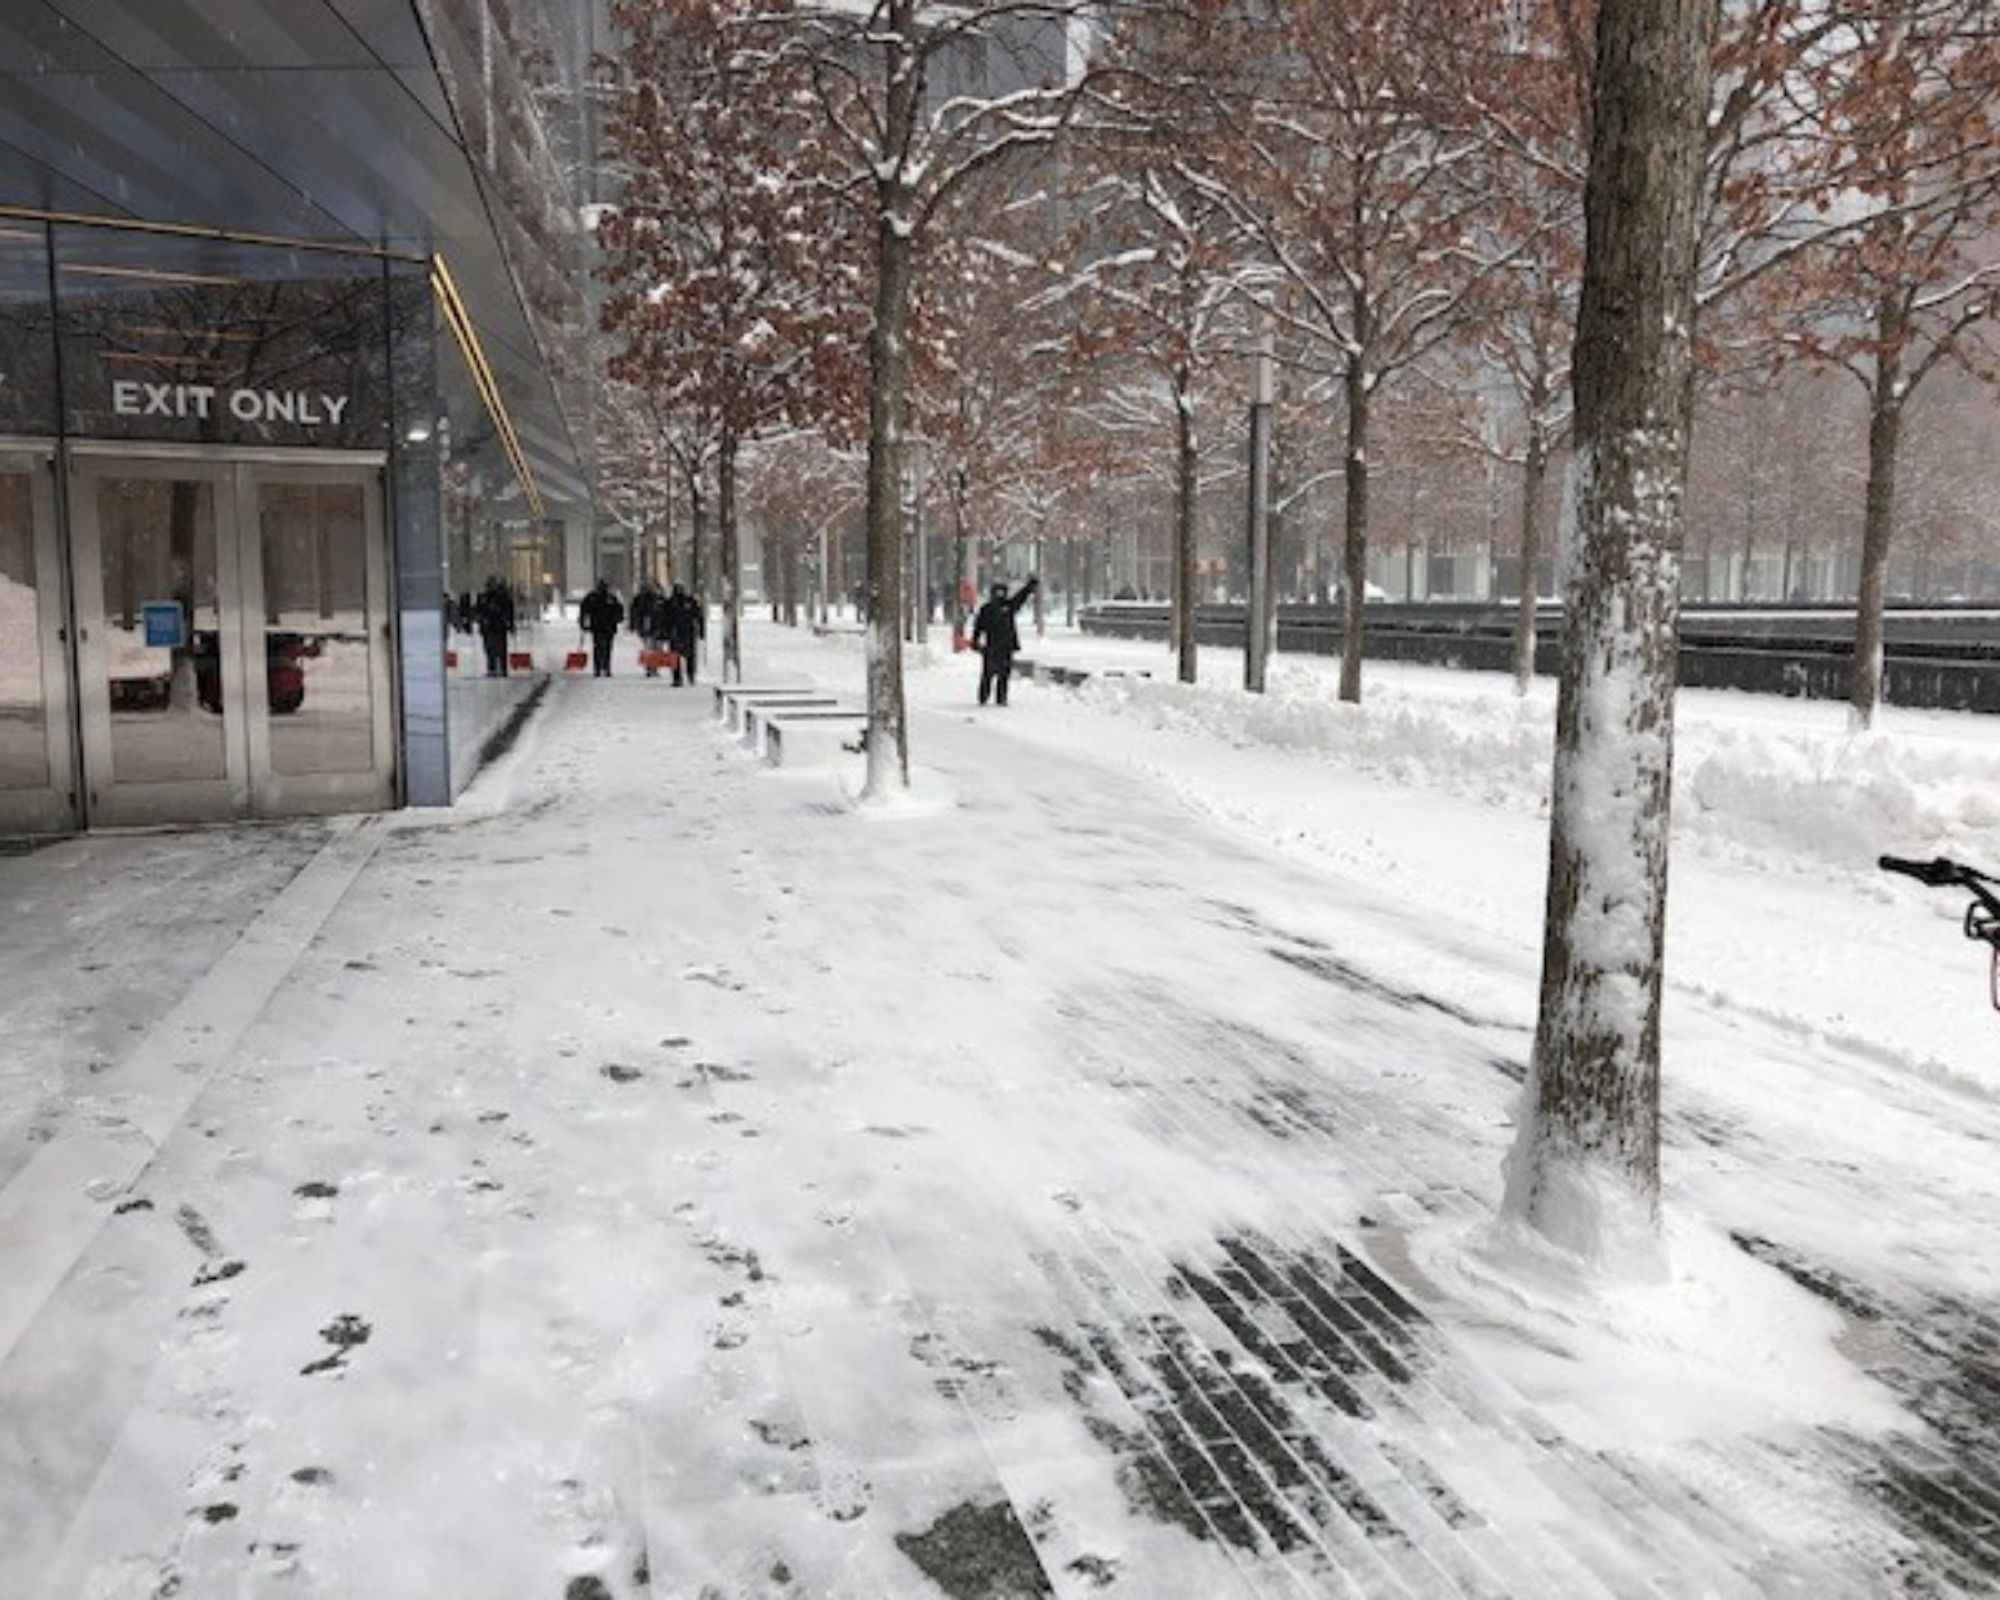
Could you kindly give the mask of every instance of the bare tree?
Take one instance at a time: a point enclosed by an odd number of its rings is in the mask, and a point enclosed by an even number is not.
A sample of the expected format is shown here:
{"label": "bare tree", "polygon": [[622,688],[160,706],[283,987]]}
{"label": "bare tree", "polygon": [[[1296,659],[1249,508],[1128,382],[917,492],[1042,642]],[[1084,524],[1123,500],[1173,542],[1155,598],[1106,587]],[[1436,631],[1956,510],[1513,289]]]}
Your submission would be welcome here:
{"label": "bare tree", "polygon": [[[598,218],[603,276],[612,286],[603,311],[605,326],[625,340],[612,372],[655,391],[660,410],[711,426],[724,633],[723,678],[742,678],[738,463],[746,439],[804,414],[836,377],[841,341],[829,337],[847,311],[834,218],[811,204],[815,191],[797,172],[798,151],[768,113],[768,97],[785,92],[788,82],[765,66],[754,79],[738,47],[744,0],[616,0],[611,14],[622,40],[606,127],[607,143],[626,177],[621,198]],[[688,478],[698,494],[699,471]]]}
{"label": "bare tree", "polygon": [[673,426],[659,414],[651,391],[606,375],[597,388],[598,500],[642,550],[650,539],[663,550],[670,577],[673,565],[671,530],[678,460]]}
{"label": "bare tree", "polygon": [[801,70],[810,86],[811,125],[798,135],[818,159],[820,180],[853,210],[871,237],[867,497],[869,626],[867,633],[868,764],[864,798],[878,801],[908,790],[908,746],[901,653],[904,532],[900,488],[909,410],[913,305],[927,245],[948,209],[969,187],[1030,154],[1049,152],[1073,115],[1082,78],[1080,46],[1089,0],[855,0],[840,6],[767,5],[760,29],[773,68]]}
{"label": "bare tree", "polygon": [[1312,364],[1338,379],[1345,426],[1342,700],[1360,700],[1370,509],[1371,425],[1381,389],[1458,334],[1506,250],[1482,233],[1494,140],[1473,88],[1500,50],[1501,9],[1472,0],[1439,0],[1418,7],[1403,0],[1354,0],[1335,6],[1308,0],[1275,0],[1220,35],[1227,58],[1217,81],[1242,97],[1229,123],[1239,130],[1220,162],[1190,160],[1184,170],[1232,207],[1282,276],[1286,292],[1276,301],[1279,320]]}
{"label": "bare tree", "polygon": [[1992,349],[1980,342],[2000,309],[2000,261],[1993,252],[2000,226],[2000,133],[1993,116],[2000,99],[2000,21],[1990,0],[1875,0],[1849,11],[1845,47],[1817,65],[1811,79],[1818,107],[1816,156],[1847,209],[1867,219],[1852,236],[1800,255],[1789,287],[1802,318],[1799,347],[1851,374],[1869,395],[1868,467],[1850,710],[1855,725],[1868,727],[1882,696],[1883,616],[1896,515],[1898,465],[1910,403],[1929,379],[1951,365],[1987,377],[1999,376]]}
{"label": "bare tree", "polygon": [[1604,0],[1599,11],[1584,276],[1575,358],[1578,547],[1566,598],[1566,630],[1558,716],[1540,1012],[1521,1128],[1509,1160],[1503,1213],[1556,1246],[1598,1264],[1619,1251],[1654,1248],[1659,1202],[1660,1014],[1677,648],[1677,573],[1692,405],[1693,337],[1700,187],[1716,8],[1706,0]]}
{"label": "bare tree", "polygon": [[1040,391],[1057,379],[1059,365],[1029,303],[1049,275],[1049,260],[1035,249],[1034,228],[1020,213],[1037,209],[1032,195],[1017,207],[975,207],[981,215],[957,217],[933,239],[931,269],[919,287],[919,312],[926,334],[913,348],[912,416],[930,453],[929,483],[948,507],[951,541],[947,609],[955,640],[963,638],[969,625],[966,590],[974,578],[975,504],[997,486],[1015,453],[1015,434],[1033,422],[1041,406]]}
{"label": "bare tree", "polygon": [[1136,147],[1106,139],[1096,149],[1111,168],[1080,197],[1080,225],[1090,250],[1058,292],[1077,311],[1079,344],[1088,352],[1117,351],[1126,369],[1145,373],[1147,381],[1128,398],[1140,407],[1159,410],[1168,421],[1173,454],[1175,579],[1171,631],[1180,682],[1193,683],[1197,677],[1196,611],[1200,476],[1199,392],[1225,358],[1245,350],[1248,292],[1271,275],[1254,261],[1244,228],[1210,183],[1190,181],[1160,149],[1160,128],[1181,129],[1185,124],[1171,117],[1154,124],[1147,139]]}

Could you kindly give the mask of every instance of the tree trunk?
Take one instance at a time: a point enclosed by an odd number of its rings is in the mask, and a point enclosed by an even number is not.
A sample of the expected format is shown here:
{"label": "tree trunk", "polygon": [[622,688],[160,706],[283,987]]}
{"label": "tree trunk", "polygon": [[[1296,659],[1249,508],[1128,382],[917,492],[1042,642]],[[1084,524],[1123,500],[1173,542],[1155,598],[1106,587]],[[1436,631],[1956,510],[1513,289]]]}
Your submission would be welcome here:
{"label": "tree trunk", "polygon": [[[1047,512],[1037,512],[1033,552],[1033,575],[1039,580],[1043,572],[1046,556],[1046,532]],[[1035,637],[1039,640],[1046,637],[1045,585],[1038,581],[1032,597],[1032,624]]]}
{"label": "tree trunk", "polygon": [[737,497],[737,439],[733,427],[724,426],[720,433],[717,468],[717,518],[720,547],[720,573],[724,631],[723,680],[730,683],[742,682],[741,637],[740,553],[736,511]]}
{"label": "tree trunk", "polygon": [[949,614],[955,646],[966,635],[968,619],[965,592],[969,579],[968,563],[970,550],[969,523],[969,485],[967,471],[961,466],[953,469],[950,495],[953,517],[953,555],[950,579]]}
{"label": "tree trunk", "polygon": [[1886,585],[1894,519],[1899,445],[1907,396],[1902,359],[1908,328],[1906,309],[1899,301],[1886,296],[1877,307],[1878,350],[1871,398],[1869,456],[1854,657],[1850,685],[1850,724],[1862,730],[1870,726],[1881,698]]}
{"label": "tree trunk", "polygon": [[1604,0],[1599,16],[1596,116],[1586,202],[1588,247],[1573,370],[1578,461],[1578,553],[1568,585],[1562,681],[1559,697],[1540,1011],[1520,1132],[1508,1160],[1504,1215],[1587,1263],[1658,1271],[1660,1023],[1677,630],[1677,579],[1692,409],[1691,334],[1699,191],[1715,9],[1709,0]]}
{"label": "tree trunk", "polygon": [[662,500],[663,519],[661,538],[664,555],[664,571],[661,575],[662,581],[670,587],[676,577],[675,544],[677,532],[677,512],[678,500],[673,491],[670,476]]}
{"label": "tree trunk", "polygon": [[1748,603],[1751,599],[1751,572],[1760,495],[1760,476],[1758,463],[1752,461],[1745,476],[1743,499],[1742,540],[1741,561],[1736,588],[1736,598],[1739,603]]}
{"label": "tree trunk", "polygon": [[702,555],[708,523],[708,504],[701,473],[698,469],[689,474],[690,534],[689,567],[689,588],[692,595],[704,604]]}
{"label": "tree trunk", "polygon": [[1536,654],[1538,573],[1542,539],[1542,507],[1548,462],[1547,438],[1542,419],[1548,396],[1537,392],[1531,406],[1523,476],[1520,531],[1520,581],[1513,649],[1513,673],[1516,693],[1525,696],[1532,685]]}
{"label": "tree trunk", "polygon": [[1365,358],[1358,355],[1349,362],[1345,377],[1347,424],[1345,459],[1345,512],[1342,613],[1343,621],[1342,656],[1338,693],[1340,701],[1358,704],[1361,700],[1369,521],[1368,439],[1370,394]]}
{"label": "tree trunk", "polygon": [[1197,564],[1198,499],[1198,444],[1195,426],[1191,377],[1185,372],[1176,374],[1175,391],[1176,440],[1175,611],[1177,625],[1178,681],[1190,684],[1197,682],[1197,642],[1196,615],[1199,602]]}
{"label": "tree trunk", "polygon": [[878,800],[908,792],[909,779],[902,657],[904,534],[900,486],[908,370],[907,328],[914,267],[912,242],[902,221],[907,199],[897,192],[884,199],[877,235],[878,268],[870,356],[871,379],[867,476],[867,594],[866,661],[868,730],[865,799]]}

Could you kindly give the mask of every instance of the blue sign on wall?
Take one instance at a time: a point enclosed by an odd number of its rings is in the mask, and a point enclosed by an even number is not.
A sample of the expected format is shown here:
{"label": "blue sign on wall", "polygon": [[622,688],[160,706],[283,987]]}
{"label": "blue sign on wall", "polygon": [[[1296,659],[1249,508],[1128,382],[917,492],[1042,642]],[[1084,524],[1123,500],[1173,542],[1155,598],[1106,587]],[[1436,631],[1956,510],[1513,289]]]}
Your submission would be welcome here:
{"label": "blue sign on wall", "polygon": [[145,643],[148,647],[175,649],[184,648],[187,642],[187,631],[183,607],[176,601],[153,601],[142,604],[142,613]]}

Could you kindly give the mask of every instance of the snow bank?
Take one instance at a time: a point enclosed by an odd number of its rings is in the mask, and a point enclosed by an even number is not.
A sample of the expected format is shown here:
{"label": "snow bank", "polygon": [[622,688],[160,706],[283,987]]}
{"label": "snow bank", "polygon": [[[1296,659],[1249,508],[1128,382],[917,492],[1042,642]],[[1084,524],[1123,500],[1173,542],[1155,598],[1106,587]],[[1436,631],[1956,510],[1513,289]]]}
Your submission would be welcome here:
{"label": "snow bank", "polygon": [[1094,677],[1078,691],[1087,704],[1156,729],[1200,733],[1239,748],[1261,745],[1333,756],[1350,769],[1484,799],[1545,806],[1552,731],[1547,706],[1499,700],[1489,713],[1473,717],[1446,714],[1436,702],[1404,694],[1378,693],[1359,706],[1339,701],[1335,686],[1318,673],[1274,673],[1269,694],[1260,696],[1207,684],[1192,685],[1126,677]]}
{"label": "snow bank", "polygon": [[[1994,855],[1993,832],[2000,822],[2000,733],[1970,715],[1885,711],[1882,730],[1856,736],[1835,725],[1801,725],[1793,702],[1746,706],[1747,696],[1682,691],[1677,712],[1675,831],[1679,838],[1727,850],[1780,851],[1811,861],[1869,870],[1880,853]],[[1143,727],[1201,734],[1237,748],[1268,746],[1323,757],[1350,771],[1540,814],[1547,812],[1553,735],[1553,685],[1541,684],[1525,699],[1496,676],[1461,674],[1452,683],[1410,668],[1370,685],[1360,706],[1340,702],[1331,670],[1305,662],[1277,671],[1264,697],[1210,680],[1196,685],[1128,677],[1095,677],[1078,692],[1085,703]]]}
{"label": "snow bank", "polygon": [[2000,752],[1941,740],[1882,732],[1837,737],[1773,730],[1717,729],[1694,721],[1684,742],[1675,804],[1686,831],[1763,850],[1783,849],[1848,866],[1869,868],[1879,854],[1993,854],[1993,830],[2000,825]]}

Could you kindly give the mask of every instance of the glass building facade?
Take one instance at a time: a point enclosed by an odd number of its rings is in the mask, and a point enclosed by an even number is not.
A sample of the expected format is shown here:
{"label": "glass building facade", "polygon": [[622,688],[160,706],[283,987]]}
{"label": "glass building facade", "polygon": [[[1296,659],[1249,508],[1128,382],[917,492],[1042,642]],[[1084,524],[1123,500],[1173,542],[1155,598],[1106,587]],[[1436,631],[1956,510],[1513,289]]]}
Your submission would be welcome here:
{"label": "glass building facade", "polygon": [[524,621],[593,570],[587,306],[580,207],[592,178],[587,76],[598,12],[557,0],[180,0],[51,0],[0,13],[0,306],[0,834],[449,802],[523,686],[486,680],[457,599],[497,575],[517,590]]}

